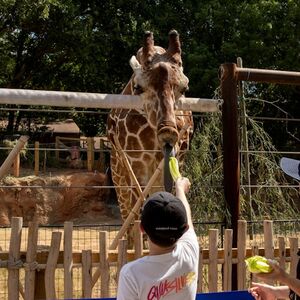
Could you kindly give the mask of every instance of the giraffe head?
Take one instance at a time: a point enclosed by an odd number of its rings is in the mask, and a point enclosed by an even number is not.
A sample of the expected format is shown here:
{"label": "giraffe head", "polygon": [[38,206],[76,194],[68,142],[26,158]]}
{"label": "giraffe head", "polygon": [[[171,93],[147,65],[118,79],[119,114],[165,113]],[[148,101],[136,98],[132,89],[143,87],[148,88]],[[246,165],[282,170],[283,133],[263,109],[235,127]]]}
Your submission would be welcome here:
{"label": "giraffe head", "polygon": [[188,79],[183,72],[181,56],[181,47],[178,32],[172,29],[169,34],[169,45],[167,50],[154,45],[153,33],[146,32],[144,38],[143,47],[137,52],[137,56],[133,56],[130,60],[130,64],[134,72],[133,78],[134,90],[134,94],[141,96],[149,124],[157,133],[158,143],[162,149],[168,144],[174,148],[179,136],[176,124],[175,110],[178,99],[183,96],[184,92],[188,89]]}

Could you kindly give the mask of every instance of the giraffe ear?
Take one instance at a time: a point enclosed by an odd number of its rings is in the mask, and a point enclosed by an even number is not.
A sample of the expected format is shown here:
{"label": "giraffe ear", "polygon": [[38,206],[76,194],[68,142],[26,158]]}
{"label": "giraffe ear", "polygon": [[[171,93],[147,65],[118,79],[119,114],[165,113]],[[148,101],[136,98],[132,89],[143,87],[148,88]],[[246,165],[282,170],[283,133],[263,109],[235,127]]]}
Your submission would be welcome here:
{"label": "giraffe ear", "polygon": [[129,62],[131,67],[133,70],[135,72],[139,70],[141,70],[141,66],[136,57],[137,56],[132,56]]}
{"label": "giraffe ear", "polygon": [[175,30],[171,30],[169,33],[169,44],[167,52],[169,55],[174,56],[175,54],[180,55],[181,55],[181,46],[179,38],[179,35],[177,31]]}

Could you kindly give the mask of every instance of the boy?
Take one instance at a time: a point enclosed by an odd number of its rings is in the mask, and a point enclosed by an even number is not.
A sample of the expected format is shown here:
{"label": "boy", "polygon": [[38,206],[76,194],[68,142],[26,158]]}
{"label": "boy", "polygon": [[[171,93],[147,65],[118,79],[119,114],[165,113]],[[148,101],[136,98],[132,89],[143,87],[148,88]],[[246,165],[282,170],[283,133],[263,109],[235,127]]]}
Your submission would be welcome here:
{"label": "boy", "polygon": [[196,235],[193,226],[190,207],[186,198],[186,194],[190,187],[190,181],[186,178],[179,178],[175,183],[176,193],[176,197],[168,192],[158,192],[151,195],[144,204],[141,216],[141,230],[147,234],[149,243],[149,255],[136,260],[124,265],[120,272],[117,296],[117,300],[165,300],[169,299],[176,300],[194,300],[196,297],[198,270],[199,247]]}

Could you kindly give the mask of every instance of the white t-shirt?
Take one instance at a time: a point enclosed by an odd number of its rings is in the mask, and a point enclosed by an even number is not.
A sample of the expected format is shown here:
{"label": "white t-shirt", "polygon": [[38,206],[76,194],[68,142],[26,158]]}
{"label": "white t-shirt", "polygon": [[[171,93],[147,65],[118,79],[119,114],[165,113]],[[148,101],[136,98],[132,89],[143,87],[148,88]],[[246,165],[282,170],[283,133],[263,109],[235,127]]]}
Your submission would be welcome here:
{"label": "white t-shirt", "polygon": [[149,255],[128,263],[122,267],[119,278],[117,298],[119,300],[166,300],[170,299],[175,300],[195,300],[196,296],[198,272],[199,246],[196,235],[193,229],[189,229],[178,241],[176,246],[172,252],[160,255]]}

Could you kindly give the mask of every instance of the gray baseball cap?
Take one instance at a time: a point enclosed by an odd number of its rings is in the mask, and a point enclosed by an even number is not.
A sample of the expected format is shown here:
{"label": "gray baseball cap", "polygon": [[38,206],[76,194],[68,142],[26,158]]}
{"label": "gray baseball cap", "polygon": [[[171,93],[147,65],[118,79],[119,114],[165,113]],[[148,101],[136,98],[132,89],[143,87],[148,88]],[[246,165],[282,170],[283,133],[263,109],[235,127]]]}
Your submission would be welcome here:
{"label": "gray baseball cap", "polygon": [[280,161],[280,166],[283,171],[288,175],[292,177],[297,180],[300,180],[300,161],[294,159],[283,157]]}

